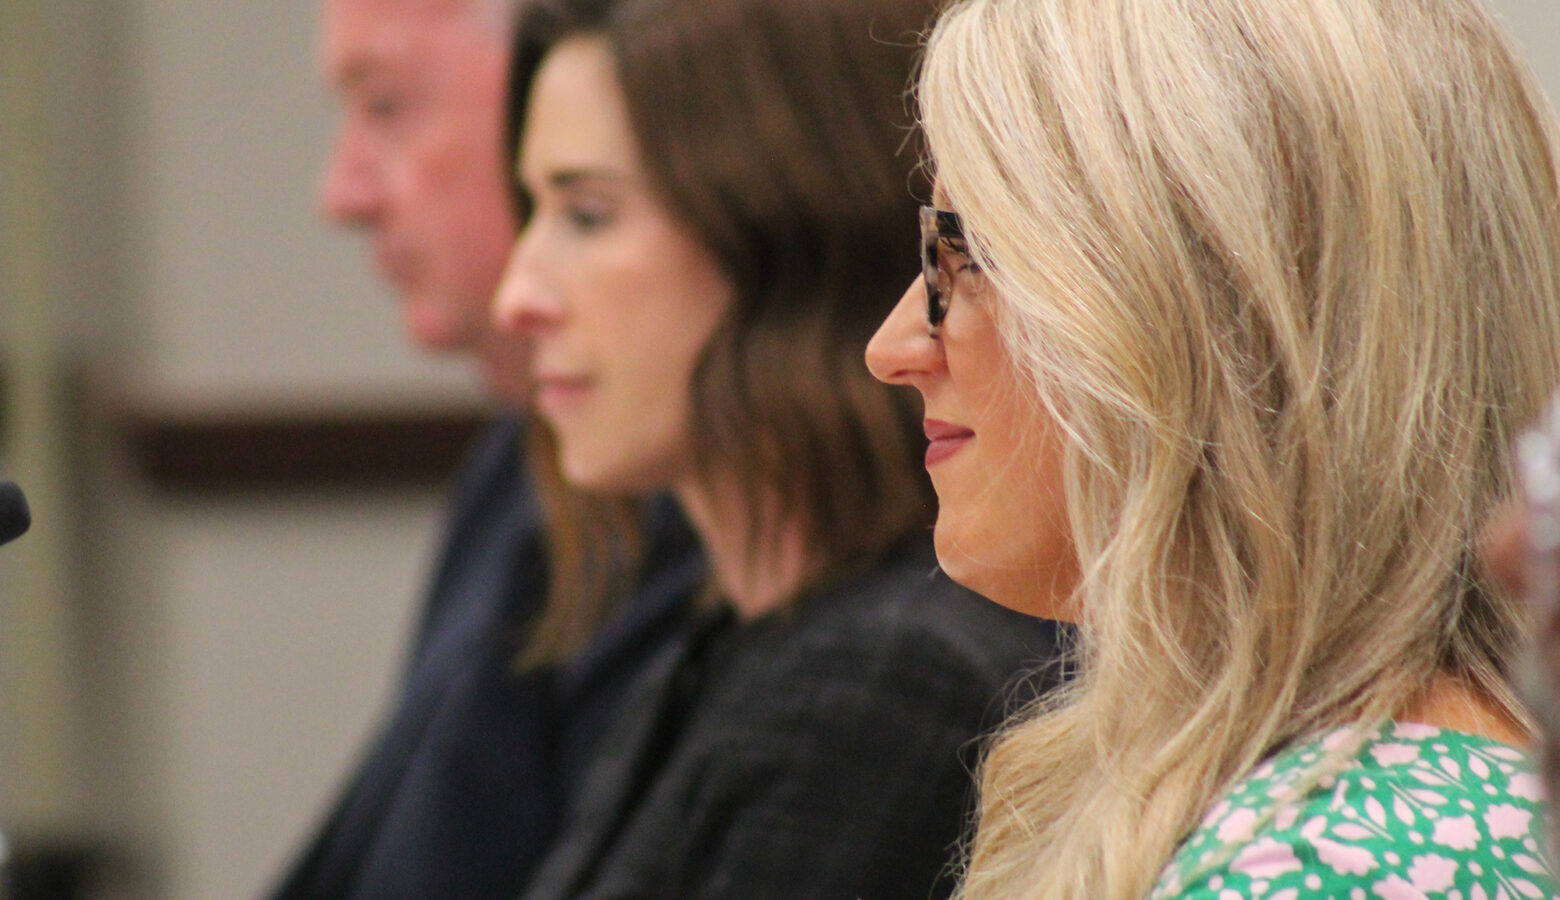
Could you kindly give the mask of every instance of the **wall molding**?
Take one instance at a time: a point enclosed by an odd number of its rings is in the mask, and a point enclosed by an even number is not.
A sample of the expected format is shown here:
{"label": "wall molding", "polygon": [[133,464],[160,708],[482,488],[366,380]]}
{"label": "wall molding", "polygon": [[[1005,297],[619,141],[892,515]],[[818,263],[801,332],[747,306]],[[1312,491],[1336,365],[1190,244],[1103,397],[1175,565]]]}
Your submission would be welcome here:
{"label": "wall molding", "polygon": [[116,429],[128,449],[134,469],[157,489],[180,492],[287,491],[353,488],[420,487],[448,481],[469,445],[491,418],[483,411],[466,407],[363,408],[359,407],[196,410],[137,405],[118,414]]}

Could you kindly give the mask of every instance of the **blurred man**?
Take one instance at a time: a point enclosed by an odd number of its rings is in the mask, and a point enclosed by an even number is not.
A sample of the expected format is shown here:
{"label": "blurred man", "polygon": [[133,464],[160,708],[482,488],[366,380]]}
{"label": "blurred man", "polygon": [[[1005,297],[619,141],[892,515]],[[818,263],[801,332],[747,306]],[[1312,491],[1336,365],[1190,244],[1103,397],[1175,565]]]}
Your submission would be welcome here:
{"label": "blurred man", "polygon": [[432,352],[465,354],[477,362],[490,391],[509,409],[479,441],[458,479],[443,550],[395,708],[328,818],[274,895],[278,898],[513,898],[553,836],[581,757],[590,751],[620,692],[653,650],[679,631],[685,601],[700,578],[700,565],[679,522],[651,527],[648,561],[617,620],[561,671],[516,665],[526,626],[543,604],[547,576],[540,516],[524,466],[520,412],[527,394],[525,347],[499,338],[490,326],[489,303],[515,236],[501,134],[513,12],[509,0],[323,0],[323,74],[340,102],[339,130],[320,187],[323,214],[336,223],[360,228],[371,241],[375,264],[397,294],[408,340]]}
{"label": "blurred man", "polygon": [[500,346],[490,325],[489,306],[517,229],[508,195],[501,135],[510,34],[509,0],[326,0],[323,7],[322,50],[324,75],[340,101],[340,128],[319,189],[323,213],[335,223],[360,227],[371,237],[375,264],[399,294],[405,331],[412,343],[435,352],[469,353],[478,358],[493,389],[514,406],[524,402],[524,356],[515,345]]}

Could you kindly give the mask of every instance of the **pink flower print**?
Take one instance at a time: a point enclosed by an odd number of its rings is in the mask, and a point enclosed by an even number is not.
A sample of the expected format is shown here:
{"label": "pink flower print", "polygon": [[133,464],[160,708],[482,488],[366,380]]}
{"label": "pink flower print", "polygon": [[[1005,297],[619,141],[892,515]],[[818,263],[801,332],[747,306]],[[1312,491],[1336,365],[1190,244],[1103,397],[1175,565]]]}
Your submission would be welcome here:
{"label": "pink flower print", "polygon": [[1534,898],[1536,900],[1549,896],[1546,891],[1533,882],[1526,879],[1518,878],[1511,878],[1510,883],[1523,897]]}
{"label": "pink flower print", "polygon": [[1454,817],[1446,817],[1436,822],[1432,838],[1435,843],[1457,850],[1470,850],[1479,842],[1479,831],[1471,814]]}
{"label": "pink flower print", "polygon": [[1218,802],[1207,814],[1204,818],[1202,824],[1204,828],[1211,826],[1226,814],[1230,806],[1228,799],[1223,799]]}
{"label": "pink flower print", "polygon": [[1334,730],[1322,738],[1321,745],[1323,750],[1329,752],[1336,750],[1345,745],[1352,738],[1357,735],[1352,727],[1346,726]]}
{"label": "pink flower print", "polygon": [[1436,737],[1440,734],[1440,728],[1422,723],[1406,722],[1394,723],[1392,737],[1399,739],[1417,741],[1426,741]]}
{"label": "pink flower print", "polygon": [[1314,816],[1303,825],[1300,830],[1300,834],[1305,840],[1314,842],[1318,838],[1325,832],[1327,822],[1324,816]]}
{"label": "pink flower print", "polygon": [[1274,824],[1275,828],[1280,831],[1286,831],[1292,827],[1298,819],[1300,812],[1298,808],[1292,805],[1288,805],[1279,810],[1275,817]]}
{"label": "pink flower print", "polygon": [[1255,810],[1248,808],[1240,808],[1229,814],[1220,824],[1216,833],[1218,840],[1225,843],[1244,842],[1250,838],[1254,830],[1254,826],[1258,818],[1258,814]]}
{"label": "pink flower print", "polygon": [[1363,848],[1341,843],[1317,836],[1312,842],[1317,852],[1318,859],[1340,875],[1360,876],[1377,867],[1378,863],[1369,850]]}
{"label": "pink flower print", "polygon": [[1524,837],[1530,832],[1533,813],[1510,804],[1496,804],[1491,806],[1484,816],[1485,823],[1489,830],[1491,837],[1495,839]]}
{"label": "pink flower print", "polygon": [[1378,766],[1385,768],[1391,766],[1409,763],[1419,759],[1420,753],[1419,747],[1410,744],[1388,743],[1380,743],[1370,748],[1370,752]]}
{"label": "pink flower print", "polygon": [[1514,775],[1510,780],[1508,786],[1508,792],[1514,796],[1536,802],[1541,801],[1545,798],[1545,791],[1542,781],[1536,774],[1524,772]]}
{"label": "pink flower print", "polygon": [[1453,886],[1457,865],[1455,861],[1436,854],[1428,854],[1415,858],[1408,870],[1408,877],[1413,886],[1422,891],[1444,891]]}
{"label": "pink flower print", "polygon": [[1286,844],[1270,838],[1261,838],[1239,852],[1231,864],[1231,871],[1244,873],[1255,879],[1272,879],[1287,873],[1300,871],[1302,867],[1292,848]]}
{"label": "pink flower print", "polygon": [[1376,883],[1372,889],[1372,894],[1384,900],[1428,900],[1425,894],[1414,886],[1397,875],[1392,874],[1382,881]]}

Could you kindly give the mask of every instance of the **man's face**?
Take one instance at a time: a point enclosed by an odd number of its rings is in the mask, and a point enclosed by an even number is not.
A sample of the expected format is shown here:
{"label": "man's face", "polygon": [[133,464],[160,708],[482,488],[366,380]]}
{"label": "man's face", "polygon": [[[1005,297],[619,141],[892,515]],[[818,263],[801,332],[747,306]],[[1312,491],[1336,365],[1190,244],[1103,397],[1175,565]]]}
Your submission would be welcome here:
{"label": "man's face", "polygon": [[470,353],[481,360],[486,378],[501,397],[523,399],[524,350],[515,340],[501,347],[490,326],[489,306],[516,232],[504,179],[501,125],[509,46],[500,17],[478,7],[484,0],[323,0],[322,60],[325,77],[340,102],[339,130],[319,188],[322,210],[334,222],[362,227],[372,236],[376,265],[398,292],[408,339],[427,350]]}

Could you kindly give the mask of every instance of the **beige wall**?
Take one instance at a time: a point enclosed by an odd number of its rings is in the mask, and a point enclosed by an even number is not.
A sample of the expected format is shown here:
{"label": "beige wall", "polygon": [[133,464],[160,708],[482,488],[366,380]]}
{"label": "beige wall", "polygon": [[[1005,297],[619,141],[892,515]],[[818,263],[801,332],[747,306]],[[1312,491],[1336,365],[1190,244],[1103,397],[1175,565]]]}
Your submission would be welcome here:
{"label": "beige wall", "polygon": [[203,0],[4,0],[0,19],[0,356],[11,371],[0,473],[26,486],[36,519],[31,534],[0,552],[0,825],[14,836],[64,834],[104,840],[120,850],[112,877],[120,896],[183,899],[252,896],[273,877],[345,774],[388,697],[434,545],[443,498],[434,490],[217,497],[160,495],[135,476],[114,438],[70,401],[63,373],[84,371],[105,391],[149,404],[468,402],[476,395],[463,367],[420,359],[402,347],[393,306],[370,272],[359,244],[316,221],[312,188],[328,136],[330,105],[313,78],[314,0],[244,3]]}
{"label": "beige wall", "polygon": [[[125,503],[91,518],[130,564],[98,568],[91,599],[106,603],[81,641],[94,664],[79,670],[94,710],[85,731],[92,811],[103,826],[124,837],[146,865],[136,885],[173,900],[251,895],[274,876],[348,769],[387,698],[434,543],[441,497],[434,491],[392,495],[357,492],[283,498],[169,499],[127,480],[114,482]],[[329,105],[314,76],[314,0],[239,4],[206,0],[129,0],[120,4],[125,110],[120,133],[126,321],[116,372],[149,403],[308,402],[312,399],[463,398],[472,394],[463,368],[424,361],[403,349],[393,308],[365,263],[361,244],[319,224],[312,200],[317,168],[328,138]],[[117,472],[111,455],[101,470]]]}
{"label": "beige wall", "polygon": [[1552,100],[1560,96],[1560,4],[1553,0],[1491,0],[1490,5],[1523,47],[1528,59],[1538,74]]}
{"label": "beige wall", "polygon": [[[129,854],[131,895],[189,900],[253,895],[291,850],[347,766],[390,689],[404,635],[431,554],[440,500],[434,492],[208,500],[160,496],[140,484],[104,435],[72,433],[56,374],[86,363],[116,387],[159,400],[221,404],[245,399],[471,397],[464,371],[418,359],[402,348],[391,309],[353,242],[317,224],[311,206],[316,166],[327,138],[328,105],[312,79],[313,0],[3,0],[0,12],[0,354],[15,371],[7,409],[11,439],[0,442],[0,472],[27,485],[39,524],[32,535],[0,552],[0,818],[14,829],[65,829],[107,837]],[[1499,0],[1496,7],[1531,55],[1553,95],[1560,95],[1560,9],[1553,0]],[[74,476],[91,473],[77,503]]]}

